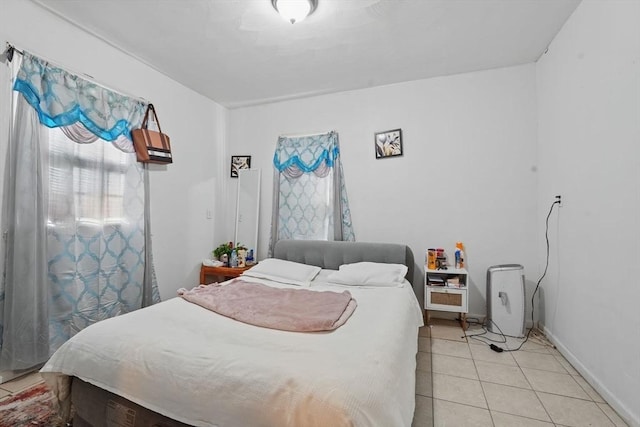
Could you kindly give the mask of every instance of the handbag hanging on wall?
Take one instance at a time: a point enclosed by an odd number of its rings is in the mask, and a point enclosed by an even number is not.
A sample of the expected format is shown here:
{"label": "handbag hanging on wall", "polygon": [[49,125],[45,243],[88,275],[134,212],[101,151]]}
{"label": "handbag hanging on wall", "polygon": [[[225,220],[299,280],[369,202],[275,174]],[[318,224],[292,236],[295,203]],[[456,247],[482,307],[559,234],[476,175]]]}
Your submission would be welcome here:
{"label": "handbag hanging on wall", "polygon": [[[136,153],[137,161],[145,163],[149,163],[168,164],[172,163],[172,157],[169,136],[161,132],[160,124],[153,104],[149,103],[140,129],[132,130],[131,134]],[[147,129],[150,114],[151,112],[157,125],[158,131]]]}

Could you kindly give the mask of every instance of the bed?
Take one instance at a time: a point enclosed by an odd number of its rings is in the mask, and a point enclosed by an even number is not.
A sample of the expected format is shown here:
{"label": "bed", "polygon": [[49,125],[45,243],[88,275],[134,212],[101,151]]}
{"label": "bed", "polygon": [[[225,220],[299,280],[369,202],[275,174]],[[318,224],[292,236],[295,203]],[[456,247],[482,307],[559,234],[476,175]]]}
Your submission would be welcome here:
{"label": "bed", "polygon": [[[42,368],[41,373],[57,397],[63,417],[69,417],[72,400],[74,427],[93,426],[161,426],[274,427],[411,426],[415,404],[415,376],[418,329],[422,324],[422,313],[410,281],[397,286],[349,286],[330,282],[327,277],[342,266],[366,261],[381,264],[403,264],[407,266],[406,278],[413,279],[413,255],[406,245],[354,242],[293,241],[282,240],[275,245],[274,258],[323,268],[309,286],[310,290],[349,291],[358,306],[345,324],[330,332],[301,333],[263,328],[246,324],[212,312],[181,298],[173,298],[150,307],[100,322],[82,331],[62,346]],[[256,278],[264,284],[287,288],[291,286]]]}

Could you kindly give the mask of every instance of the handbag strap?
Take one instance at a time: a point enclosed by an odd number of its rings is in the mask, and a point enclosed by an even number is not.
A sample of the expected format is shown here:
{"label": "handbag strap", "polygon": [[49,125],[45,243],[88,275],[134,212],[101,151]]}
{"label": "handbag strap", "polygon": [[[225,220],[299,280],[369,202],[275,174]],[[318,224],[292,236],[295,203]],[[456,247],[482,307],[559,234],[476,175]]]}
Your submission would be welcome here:
{"label": "handbag strap", "polygon": [[158,131],[162,134],[161,129],[158,117],[154,107],[153,104],[149,103],[147,108],[141,125],[141,129],[147,129],[149,116],[150,112],[152,112],[154,117],[154,119],[158,127]]}

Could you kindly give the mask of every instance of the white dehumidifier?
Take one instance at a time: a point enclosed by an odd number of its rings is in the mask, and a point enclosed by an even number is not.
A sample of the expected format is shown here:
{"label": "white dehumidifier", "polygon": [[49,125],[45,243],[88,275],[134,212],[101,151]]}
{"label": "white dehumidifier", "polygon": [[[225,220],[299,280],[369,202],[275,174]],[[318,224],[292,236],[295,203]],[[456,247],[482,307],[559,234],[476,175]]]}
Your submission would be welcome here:
{"label": "white dehumidifier", "polygon": [[487,327],[490,332],[516,337],[523,337],[525,333],[525,295],[524,266],[516,264],[503,264],[489,267],[487,271],[487,290],[486,294],[487,302]]}

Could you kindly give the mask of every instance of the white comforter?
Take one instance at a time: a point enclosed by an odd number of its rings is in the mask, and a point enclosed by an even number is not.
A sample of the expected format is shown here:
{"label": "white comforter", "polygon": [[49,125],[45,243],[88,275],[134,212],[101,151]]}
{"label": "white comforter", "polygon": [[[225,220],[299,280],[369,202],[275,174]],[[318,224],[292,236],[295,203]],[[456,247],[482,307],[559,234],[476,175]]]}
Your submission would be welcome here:
{"label": "white comforter", "polygon": [[[45,379],[62,400],[68,395],[69,376],[75,376],[173,419],[196,426],[243,427],[379,426],[384,427],[410,426],[413,418],[418,327],[422,325],[422,315],[410,284],[406,281],[404,287],[348,288],[359,305],[352,316],[340,329],[325,333],[301,333],[272,330],[244,324],[219,315],[177,297],[151,307],[97,323],[79,333],[60,348],[41,370]],[[324,270],[309,288],[343,291],[345,287],[326,283]]]}

